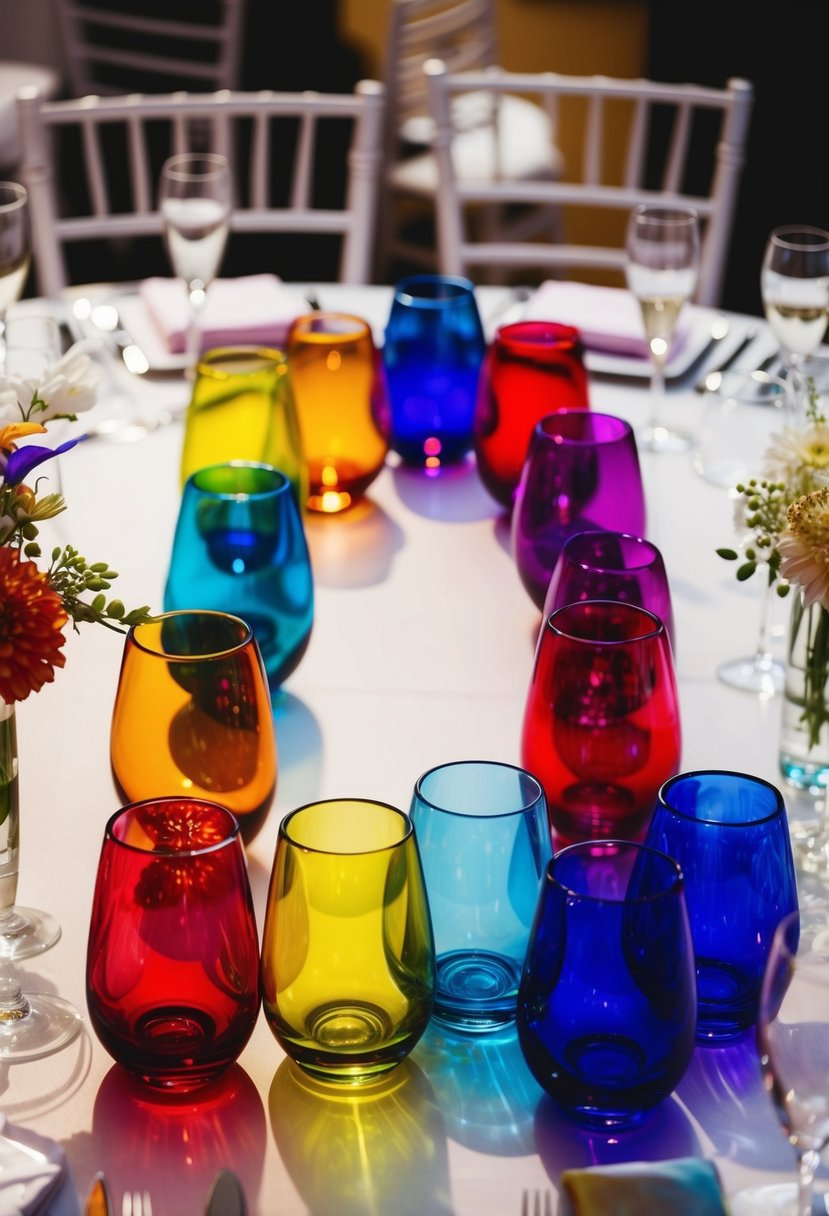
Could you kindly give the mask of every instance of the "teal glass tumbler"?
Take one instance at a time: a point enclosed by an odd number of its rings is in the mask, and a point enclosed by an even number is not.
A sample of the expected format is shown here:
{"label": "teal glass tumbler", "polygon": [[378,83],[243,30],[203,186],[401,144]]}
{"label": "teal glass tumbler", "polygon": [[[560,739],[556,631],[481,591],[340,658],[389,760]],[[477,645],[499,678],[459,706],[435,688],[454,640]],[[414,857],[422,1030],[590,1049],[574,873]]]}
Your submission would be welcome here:
{"label": "teal glass tumbler", "polygon": [[164,595],[164,611],[199,608],[229,612],[246,620],[259,645],[271,690],[278,688],[297,667],[309,644],[314,618],[314,588],[309,552],[296,495],[288,476],[269,465],[236,461],[200,469],[188,476],[182,495]]}

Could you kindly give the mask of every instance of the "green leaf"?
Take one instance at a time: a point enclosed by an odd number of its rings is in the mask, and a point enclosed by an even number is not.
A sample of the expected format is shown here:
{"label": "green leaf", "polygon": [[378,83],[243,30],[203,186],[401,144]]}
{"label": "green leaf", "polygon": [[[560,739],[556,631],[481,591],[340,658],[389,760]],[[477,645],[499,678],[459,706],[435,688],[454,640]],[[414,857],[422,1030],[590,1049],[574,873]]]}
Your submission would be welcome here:
{"label": "green leaf", "polygon": [[739,581],[744,581],[751,577],[755,572],[757,567],[755,562],[747,562],[736,570],[736,576]]}
{"label": "green leaf", "polygon": [[715,551],[718,555],[726,560],[732,561],[738,559],[738,554],[735,550],[728,548],[720,548]]}

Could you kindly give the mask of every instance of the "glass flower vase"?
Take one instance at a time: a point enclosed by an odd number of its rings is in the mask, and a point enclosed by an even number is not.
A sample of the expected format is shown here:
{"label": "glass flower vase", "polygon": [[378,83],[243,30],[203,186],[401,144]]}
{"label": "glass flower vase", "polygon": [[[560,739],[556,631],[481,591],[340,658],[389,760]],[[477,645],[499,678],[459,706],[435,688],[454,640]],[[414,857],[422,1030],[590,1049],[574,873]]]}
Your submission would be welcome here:
{"label": "glass flower vase", "polygon": [[780,770],[788,783],[798,789],[821,795],[829,784],[829,703],[827,699],[827,679],[829,675],[829,612],[818,603],[806,605],[801,594],[793,603],[790,617],[782,714],[780,761]]}

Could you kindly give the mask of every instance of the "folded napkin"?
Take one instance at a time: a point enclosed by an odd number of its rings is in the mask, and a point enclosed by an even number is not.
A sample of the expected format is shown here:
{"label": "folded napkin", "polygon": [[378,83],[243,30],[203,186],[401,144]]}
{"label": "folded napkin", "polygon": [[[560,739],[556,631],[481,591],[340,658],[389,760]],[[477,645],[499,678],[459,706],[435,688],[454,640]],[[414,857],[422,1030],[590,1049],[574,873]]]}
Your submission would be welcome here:
{"label": "folded napkin", "polygon": [[[525,318],[565,323],[579,328],[585,350],[648,359],[648,346],[644,331],[640,307],[636,299],[627,289],[601,286],[572,281],[549,280],[542,283],[526,305]],[[688,319],[681,314],[677,324],[670,356],[675,355],[682,347],[690,329]]]}
{"label": "folded napkin", "polygon": [[642,1216],[646,1212],[648,1216],[728,1216],[729,1211],[716,1167],[711,1161],[692,1157],[656,1162],[634,1162],[566,1170],[560,1176],[558,1216]]}
{"label": "folded napkin", "polygon": [[65,1175],[66,1163],[63,1149],[55,1142],[9,1122],[4,1115],[0,1115],[0,1216],[33,1216],[41,1211],[59,1188]]}
{"label": "folded napkin", "polygon": [[[245,344],[282,345],[291,323],[302,311],[308,311],[296,293],[288,292],[279,278],[271,274],[260,274],[227,279],[217,279],[209,286],[200,319],[203,349],[217,346]],[[139,295],[164,344],[172,355],[185,352],[190,313],[186,287],[181,279],[150,277],[140,284]]]}

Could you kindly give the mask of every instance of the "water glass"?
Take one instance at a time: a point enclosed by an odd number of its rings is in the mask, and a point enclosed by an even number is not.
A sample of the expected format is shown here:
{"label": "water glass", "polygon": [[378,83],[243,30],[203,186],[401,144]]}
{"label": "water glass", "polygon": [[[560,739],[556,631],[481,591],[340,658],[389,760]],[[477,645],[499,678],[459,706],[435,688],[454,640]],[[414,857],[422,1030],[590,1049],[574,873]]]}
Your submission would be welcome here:
{"label": "water glass", "polygon": [[514,1022],[517,991],[540,881],[552,852],[544,792],[535,776],[513,765],[487,761],[461,761],[441,765],[422,774],[415,783],[410,812],[420,850],[433,924],[437,962],[434,1018],[456,1029],[475,1032],[496,1031]]}
{"label": "water glass", "polygon": [[113,776],[125,802],[174,795],[220,801],[239,818],[244,840],[249,842],[262,826],[275,794],[277,771],[277,750],[272,706],[262,657],[249,625],[231,614],[201,609],[166,613],[131,628],[126,636],[111,722],[110,755]]}
{"label": "water glass", "polygon": [[680,711],[672,653],[664,623],[651,612],[630,603],[590,600],[568,604],[552,613],[540,628],[522,726],[521,763],[539,778],[545,790],[551,827],[558,847],[577,841],[605,838],[641,839],[646,831],[661,784],[678,771],[681,749]]}
{"label": "water glass", "polygon": [[92,1028],[109,1055],[149,1086],[181,1094],[209,1082],[236,1060],[253,1032],[260,1006],[258,934],[238,820],[222,805],[185,796],[146,800],[121,808],[107,822],[96,877],[86,959],[87,1004]]}
{"label": "water glass", "polygon": [[487,346],[472,282],[464,278],[432,274],[411,276],[397,283],[384,335],[383,358],[389,398],[391,445],[405,463],[434,471],[445,465],[460,462],[472,448],[475,411],[479,374]]}
{"label": "water glass", "polygon": [[798,907],[797,885],[785,805],[779,790],[761,778],[737,772],[710,770],[677,774],[661,787],[646,838],[647,843],[672,855],[683,868],[696,963],[698,1002],[698,1038],[702,1043],[733,1039],[756,1023],[763,976],[774,932],[783,917]]}
{"label": "water glass", "polygon": [[687,1068],[694,1052],[696,1011],[692,943],[680,866],[668,855],[640,843],[608,840],[576,843],[558,852],[548,865],[533,924],[518,997],[517,1024],[519,1042],[528,1067],[542,1087],[571,1118],[587,1126],[609,1130],[633,1126],[674,1090]]}
{"label": "water glass", "polygon": [[496,332],[485,357],[480,378],[474,430],[474,448],[478,473],[485,488],[498,503],[511,510],[533,427],[542,417],[563,409],[588,409],[590,405],[588,380],[580,331],[575,327],[555,322],[528,320],[501,326]]}
{"label": "water glass", "polygon": [[662,620],[672,646],[675,651],[675,626],[669,584],[662,554],[656,546],[644,538],[617,531],[578,533],[565,541],[551,577],[543,609],[544,622],[557,609],[573,602],[584,600],[611,600],[629,603],[645,608]]}
{"label": "water glass", "polygon": [[425,1030],[433,1009],[435,974],[434,942],[424,879],[412,822],[402,811],[373,800],[341,798],[309,804],[290,812],[280,823],[268,894],[261,961],[264,1011],[271,1030],[287,1055],[302,1069],[319,1078],[348,1085],[373,1080],[393,1068],[408,1055]]}
{"label": "water glass", "polygon": [[187,477],[181,500],[164,595],[164,611],[201,607],[240,615],[252,629],[260,650],[271,689],[277,689],[297,667],[310,641],[314,610],[314,587],[307,543],[293,487],[286,475],[270,466],[237,461],[201,469]]}
{"label": "water glass", "polygon": [[613,529],[644,536],[646,517],[644,492],[635,436],[629,423],[613,415],[582,410],[565,410],[543,417],[533,429],[514,502],[511,537],[513,553],[521,581],[539,610],[543,608],[553,569],[566,538],[580,532]]}
{"label": "water glass", "polygon": [[346,509],[361,499],[384,465],[389,446],[388,423],[381,363],[367,321],[349,314],[319,311],[297,318],[289,331],[286,346],[304,456],[308,466],[309,488],[308,508],[330,515]]}
{"label": "water glass", "polygon": [[292,483],[300,510],[304,510],[308,495],[308,477],[291,380],[285,355],[279,350],[249,346],[215,348],[203,354],[197,365],[191,398],[186,413],[180,472],[181,488],[191,474],[205,467],[237,460],[269,464],[283,472]]}

